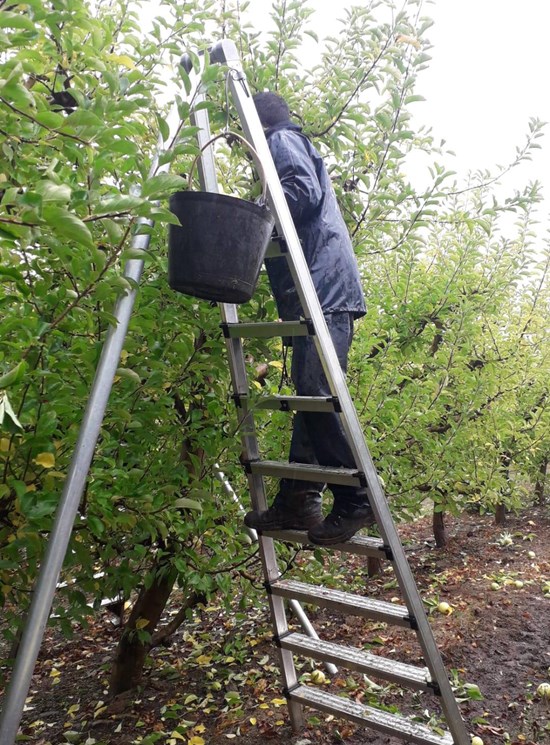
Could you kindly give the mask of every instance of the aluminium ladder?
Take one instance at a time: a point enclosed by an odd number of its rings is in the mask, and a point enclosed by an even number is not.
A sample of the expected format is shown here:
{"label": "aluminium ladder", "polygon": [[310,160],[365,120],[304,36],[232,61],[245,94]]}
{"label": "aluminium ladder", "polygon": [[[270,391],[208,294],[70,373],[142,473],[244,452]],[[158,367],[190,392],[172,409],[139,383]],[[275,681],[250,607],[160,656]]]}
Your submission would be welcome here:
{"label": "aluminium ladder", "polygon": [[[278,235],[285,241],[280,254],[286,257],[303,310],[303,320],[292,322],[240,323],[235,305],[221,303],[220,309],[241,433],[243,453],[253,508],[267,508],[263,477],[300,479],[366,487],[382,539],[356,536],[344,544],[329,546],[329,550],[385,559],[392,563],[404,603],[398,605],[282,578],[278,569],[275,540],[307,544],[307,533],[299,531],[265,532],[259,536],[260,553],[291,722],[296,731],[303,726],[303,706],[310,707],[339,716],[408,742],[430,745],[469,745],[470,741],[412,574],[388,507],[334,348],[268,146],[251,95],[235,45],[225,39],[210,50],[210,60],[227,66],[227,89],[233,99],[245,136],[255,151],[253,155],[257,166],[259,160],[266,179],[268,204],[274,217]],[[290,411],[335,411],[339,413],[355,459],[357,470],[262,461],[254,428],[253,407],[250,401],[242,339],[294,336],[312,334],[333,396],[329,398],[286,396],[266,396],[256,408]],[[307,603],[411,629],[415,633],[422,650],[426,667],[421,668],[289,631],[285,613],[285,599]],[[298,682],[294,659],[295,654],[374,676],[414,690],[433,693],[438,699],[449,731],[442,734],[409,718],[364,705]],[[199,163],[201,187],[207,191],[219,192],[206,109],[195,106],[205,100],[205,91],[199,87],[192,115],[202,153]],[[186,55],[181,62],[189,73],[193,67]]]}

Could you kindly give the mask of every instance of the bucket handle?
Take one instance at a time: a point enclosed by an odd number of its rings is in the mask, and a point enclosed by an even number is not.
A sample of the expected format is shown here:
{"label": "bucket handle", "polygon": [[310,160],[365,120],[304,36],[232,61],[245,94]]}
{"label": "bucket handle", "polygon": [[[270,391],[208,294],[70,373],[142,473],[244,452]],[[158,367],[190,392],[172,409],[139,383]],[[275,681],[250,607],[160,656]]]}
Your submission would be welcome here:
{"label": "bucket handle", "polygon": [[194,159],[189,170],[188,181],[190,186],[192,181],[197,163],[202,154],[205,149],[218,139],[225,138],[225,139],[234,138],[238,139],[241,143],[255,155],[259,178],[262,183],[262,204],[266,204],[267,186],[267,182],[265,176],[265,172],[258,153],[251,143],[238,133],[231,131],[225,131],[212,137],[201,147],[199,152]]}

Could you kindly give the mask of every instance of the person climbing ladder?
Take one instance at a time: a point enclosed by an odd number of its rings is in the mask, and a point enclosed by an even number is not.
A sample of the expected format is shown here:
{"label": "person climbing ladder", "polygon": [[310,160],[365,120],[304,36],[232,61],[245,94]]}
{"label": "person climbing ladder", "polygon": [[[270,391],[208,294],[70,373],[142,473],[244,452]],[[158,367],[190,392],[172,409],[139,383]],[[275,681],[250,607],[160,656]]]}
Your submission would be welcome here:
{"label": "person climbing ladder", "polygon": [[[254,95],[254,101],[285,196],[342,370],[347,371],[348,353],[352,342],[354,321],[366,313],[359,272],[350,237],[340,211],[324,161],[298,125],[291,122],[289,108],[283,97],[271,92],[263,92]],[[265,511],[253,510],[245,516],[245,525],[256,530],[276,530],[293,529],[308,530],[308,537],[314,544],[329,545],[349,540],[360,528],[374,524],[374,516],[368,500],[366,488],[333,484],[331,488],[334,498],[332,509],[324,520],[321,509],[321,483],[283,478],[271,507]],[[298,411],[294,417],[289,462],[337,467],[354,468],[355,462],[338,414]],[[292,354],[291,377],[299,396],[331,396],[331,392],[312,336],[291,337]],[[280,317],[284,321],[297,320],[304,314],[285,257],[266,259],[266,267]]]}

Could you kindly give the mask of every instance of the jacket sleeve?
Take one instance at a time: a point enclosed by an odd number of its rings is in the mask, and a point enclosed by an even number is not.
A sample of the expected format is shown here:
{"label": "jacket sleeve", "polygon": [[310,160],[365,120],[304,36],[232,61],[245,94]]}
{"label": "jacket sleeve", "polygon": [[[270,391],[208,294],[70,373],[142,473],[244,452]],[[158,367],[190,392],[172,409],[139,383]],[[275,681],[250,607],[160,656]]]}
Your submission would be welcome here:
{"label": "jacket sleeve", "polygon": [[312,213],[321,204],[323,193],[317,175],[314,163],[300,141],[290,133],[282,131],[269,138],[268,144],[293,220],[298,225]]}

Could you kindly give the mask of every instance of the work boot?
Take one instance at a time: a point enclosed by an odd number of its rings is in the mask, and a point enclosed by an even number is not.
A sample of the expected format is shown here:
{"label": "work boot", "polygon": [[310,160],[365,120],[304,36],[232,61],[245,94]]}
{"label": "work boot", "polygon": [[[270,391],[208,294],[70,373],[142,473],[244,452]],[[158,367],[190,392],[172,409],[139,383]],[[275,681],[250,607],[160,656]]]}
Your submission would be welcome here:
{"label": "work boot", "polygon": [[321,508],[321,494],[316,491],[307,491],[286,495],[278,494],[270,508],[264,511],[254,510],[247,513],[244,518],[244,522],[247,527],[260,531],[293,529],[298,530],[307,530],[323,520]]}
{"label": "work boot", "polygon": [[321,522],[312,527],[308,532],[308,537],[311,542],[317,545],[329,545],[341,543],[349,540],[359,530],[364,527],[371,526],[375,524],[374,514],[369,504],[366,504],[352,509],[346,514],[338,514],[333,511]]}

